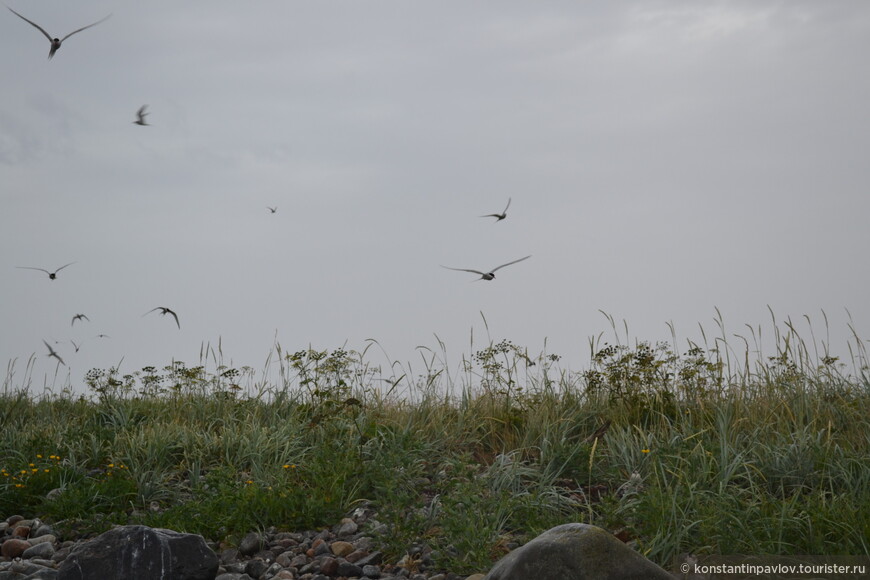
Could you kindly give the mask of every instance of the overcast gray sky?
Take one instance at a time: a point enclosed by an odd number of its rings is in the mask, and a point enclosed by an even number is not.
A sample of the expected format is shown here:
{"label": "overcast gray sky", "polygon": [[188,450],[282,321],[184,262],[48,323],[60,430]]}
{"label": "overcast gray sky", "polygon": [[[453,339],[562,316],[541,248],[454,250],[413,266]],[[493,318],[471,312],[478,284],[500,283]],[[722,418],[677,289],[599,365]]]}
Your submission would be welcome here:
{"label": "overcast gray sky", "polygon": [[[868,284],[870,152],[870,4],[865,1],[413,2],[347,1],[175,2],[123,3],[106,0],[6,2],[57,37],[113,13],[109,20],[68,39],[50,62],[48,39],[6,9],[0,17],[0,281],[0,360],[16,360],[17,386],[29,356],[37,354],[32,383],[80,386],[87,369],[117,364],[126,372],[179,360],[196,365],[202,343],[222,344],[225,363],[262,369],[276,339],[285,351],[363,347],[376,338],[388,355],[422,370],[415,346],[436,347],[439,336],[453,361],[486,341],[483,312],[492,338],[562,355],[564,366],[580,370],[588,361],[589,336],[612,333],[599,309],[628,324],[632,340],[669,339],[672,321],[681,345],[700,338],[699,323],[713,336],[718,307],[731,334],[770,324],[768,308],[805,330],[807,314],[821,336],[826,311],[833,343],[845,344],[849,310],[854,328],[870,335]],[[533,258],[500,271],[491,283],[439,265],[485,270],[529,254]],[[46,357],[45,338],[68,363],[54,384],[55,360]],[[142,314],[158,305],[175,309],[182,329],[169,317]],[[131,123],[142,104],[149,104],[148,128]],[[503,209],[513,199],[505,221],[477,217]],[[53,270],[70,262],[54,279],[23,265]],[[71,327],[76,312],[91,318]]]}

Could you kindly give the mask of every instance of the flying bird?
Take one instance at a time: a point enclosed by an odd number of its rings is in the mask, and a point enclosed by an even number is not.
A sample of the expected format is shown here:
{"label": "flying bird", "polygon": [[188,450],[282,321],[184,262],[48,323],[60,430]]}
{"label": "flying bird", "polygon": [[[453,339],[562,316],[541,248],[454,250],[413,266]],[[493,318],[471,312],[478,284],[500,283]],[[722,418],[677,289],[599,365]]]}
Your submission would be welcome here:
{"label": "flying bird", "polygon": [[16,267],[22,269],[30,269],[42,271],[49,275],[49,279],[53,280],[56,279],[57,272],[75,263],[75,262],[64,265],[53,272],[49,272],[49,271],[41,268],[31,267]]}
{"label": "flying bird", "polygon": [[52,58],[63,42],[71,36],[77,33],[101,23],[110,17],[111,14],[96,22],[78,29],[68,34],[61,39],[51,36],[40,26],[7,6],[10,11],[36,28],[44,34],[51,44],[50,53],[49,51],[48,59]]}
{"label": "flying bird", "polygon": [[509,200],[505,208],[502,213],[496,213],[484,215],[478,217],[496,217],[496,223],[506,218],[507,213],[506,213],[511,203],[511,197]]}
{"label": "flying bird", "polygon": [[75,349],[75,352],[78,353],[81,346],[81,344],[78,344],[76,343],[72,340],[70,340]]}
{"label": "flying bird", "polygon": [[174,311],[169,308],[163,307],[157,307],[149,311],[144,314],[143,317],[148,314],[155,311],[160,310],[160,314],[163,315],[170,314],[174,317],[178,327],[180,330],[180,325],[179,320],[177,315]]}
{"label": "flying bird", "polygon": [[65,366],[66,366],[64,361],[63,360],[45,340],[43,338],[43,342],[48,349],[50,354],[46,355],[50,357],[55,357],[59,362]]}
{"label": "flying bird", "polygon": [[494,268],[488,272],[482,272],[477,270],[469,269],[454,268],[443,266],[441,267],[448,269],[459,271],[469,272],[481,275],[481,280],[493,280],[495,277],[495,272],[500,269],[505,267],[522,261],[527,259],[531,257],[531,255],[525,257],[512,261]]}
{"label": "flying bird", "polygon": [[142,126],[150,126],[145,120],[145,118],[149,113],[145,111],[148,105],[144,105],[139,108],[136,114],[137,120],[132,123]]}
{"label": "flying bird", "polygon": [[73,326],[76,321],[84,319],[85,320],[90,321],[88,317],[84,314],[76,314],[76,315],[72,317],[71,326]]}
{"label": "flying bird", "polygon": [[267,208],[272,214],[276,213],[277,210],[277,206],[273,207],[271,207],[267,206]]}

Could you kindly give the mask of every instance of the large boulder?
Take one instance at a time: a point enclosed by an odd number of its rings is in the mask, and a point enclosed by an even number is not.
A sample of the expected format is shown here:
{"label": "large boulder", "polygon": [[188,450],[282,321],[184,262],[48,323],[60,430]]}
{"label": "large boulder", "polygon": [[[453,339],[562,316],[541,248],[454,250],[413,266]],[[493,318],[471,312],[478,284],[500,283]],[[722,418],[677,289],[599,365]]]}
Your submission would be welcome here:
{"label": "large boulder", "polygon": [[632,549],[603,529],[588,524],[573,523],[557,526],[543,533],[523,546],[512,551],[495,564],[483,580],[522,580],[535,579],[558,580],[673,580],[673,576]]}
{"label": "large boulder", "polygon": [[214,580],[218,567],[218,558],[199,535],[185,534],[169,530],[138,525],[117,527],[95,538],[76,547],[63,562],[58,571],[57,580],[123,579],[128,580]]}

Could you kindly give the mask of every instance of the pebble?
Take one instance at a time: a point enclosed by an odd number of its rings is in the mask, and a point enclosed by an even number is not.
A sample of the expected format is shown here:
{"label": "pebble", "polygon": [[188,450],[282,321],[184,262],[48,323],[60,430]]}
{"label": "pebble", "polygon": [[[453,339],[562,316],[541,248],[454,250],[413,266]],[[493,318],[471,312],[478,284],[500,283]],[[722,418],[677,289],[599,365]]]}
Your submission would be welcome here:
{"label": "pebble", "polygon": [[[216,580],[451,580],[481,579],[483,575],[464,576],[435,569],[430,558],[431,549],[422,542],[409,546],[404,557],[394,561],[387,561],[370,530],[385,526],[374,520],[372,510],[358,507],[331,528],[298,532],[280,532],[270,529],[245,535],[236,547],[225,543],[210,543],[220,559]],[[64,541],[52,527],[39,520],[29,520],[17,514],[0,521],[0,578],[28,577],[37,580],[48,580],[56,577],[58,567],[76,545],[86,539]],[[413,560],[413,568],[407,564]]]}

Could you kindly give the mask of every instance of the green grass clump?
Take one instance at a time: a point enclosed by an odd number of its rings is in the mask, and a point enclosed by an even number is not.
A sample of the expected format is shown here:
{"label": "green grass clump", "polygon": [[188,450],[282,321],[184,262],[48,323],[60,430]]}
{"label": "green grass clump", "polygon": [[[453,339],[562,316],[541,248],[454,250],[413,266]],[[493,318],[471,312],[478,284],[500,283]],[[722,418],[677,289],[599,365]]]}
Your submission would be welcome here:
{"label": "green grass clump", "polygon": [[606,528],[656,562],[668,568],[678,554],[870,554],[870,389],[863,350],[853,352],[851,373],[833,356],[811,357],[790,324],[788,333],[776,333],[775,355],[750,362],[749,340],[742,358],[719,339],[713,350],[693,344],[682,354],[672,344],[603,344],[593,339],[590,367],[579,374],[560,369],[557,355],[534,357],[507,341],[491,344],[463,361],[456,375],[433,355],[415,381],[410,371],[384,376],[360,354],[348,350],[283,352],[278,347],[279,379],[255,382],[252,369],[189,367],[179,363],[120,376],[117,369],[93,370],[84,378],[90,395],[59,394],[35,397],[6,383],[0,402],[0,514],[42,517],[66,534],[96,534],[118,523],[139,523],[197,533],[214,540],[237,540],[249,531],[270,528],[297,530],[331,526],[355,507],[365,506],[378,512],[369,527],[396,560],[413,544],[425,543],[435,549],[435,564],[459,573],[486,569],[510,548],[559,523],[586,522]]}

